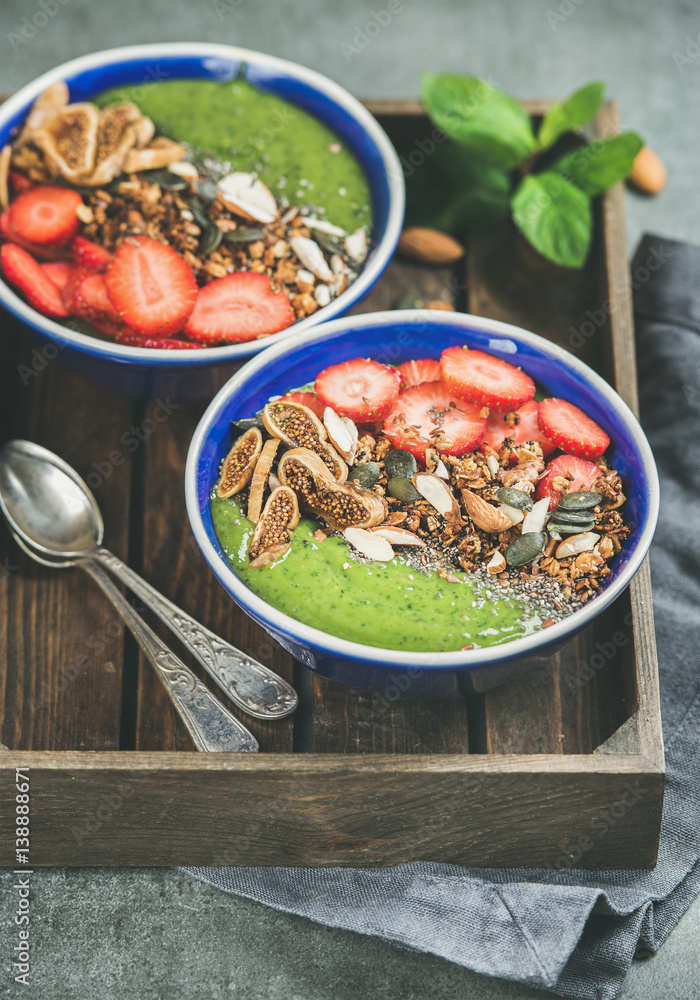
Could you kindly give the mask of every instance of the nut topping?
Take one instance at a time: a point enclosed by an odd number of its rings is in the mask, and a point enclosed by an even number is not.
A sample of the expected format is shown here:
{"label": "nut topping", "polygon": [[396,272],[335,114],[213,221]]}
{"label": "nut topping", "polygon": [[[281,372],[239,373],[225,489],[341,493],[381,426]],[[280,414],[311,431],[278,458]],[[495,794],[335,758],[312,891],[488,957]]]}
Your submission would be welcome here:
{"label": "nut topping", "polygon": [[271,437],[264,445],[257,461],[252,475],[248,501],[247,518],[255,523],[259,520],[263,504],[264,493],[268,483],[270,471],[280,443],[279,439]]}
{"label": "nut topping", "polygon": [[463,488],[461,492],[463,502],[469,516],[475,525],[482,530],[491,533],[499,533],[513,527],[513,523],[508,517],[477,494]]}

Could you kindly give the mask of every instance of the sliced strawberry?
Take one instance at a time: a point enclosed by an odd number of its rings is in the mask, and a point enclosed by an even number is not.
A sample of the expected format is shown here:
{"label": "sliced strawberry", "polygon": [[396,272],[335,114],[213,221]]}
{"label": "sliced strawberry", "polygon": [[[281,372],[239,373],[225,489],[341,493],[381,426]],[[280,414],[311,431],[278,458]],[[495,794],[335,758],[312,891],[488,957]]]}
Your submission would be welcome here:
{"label": "sliced strawberry", "polygon": [[51,261],[55,260],[66,259],[67,253],[65,246],[46,245],[44,246],[32,243],[19,237],[11,226],[9,210],[5,210],[0,216],[0,234],[6,239],[20,246],[36,259]]}
{"label": "sliced strawberry", "polygon": [[385,420],[384,431],[391,439],[395,447],[410,451],[416,457],[424,460],[427,446],[447,454],[462,455],[475,449],[481,440],[486,426],[486,418],[481,416],[479,406],[461,400],[450,393],[443,383],[431,382],[409,387],[401,392],[392,411]]}
{"label": "sliced strawberry", "polygon": [[15,171],[9,171],[9,180],[12,191],[15,196],[25,193],[36,186],[28,177]]}
{"label": "sliced strawberry", "polygon": [[567,492],[591,489],[595,480],[602,475],[601,469],[594,464],[584,459],[570,455],[560,455],[549,463],[542,478],[538,482],[536,492],[538,499],[550,497],[549,510],[553,509],[557,505],[561,490],[554,489],[553,482],[557,476],[570,479],[571,485]]}
{"label": "sliced strawberry", "polygon": [[17,287],[32,307],[45,315],[55,317],[65,317],[69,315],[62,299],[61,293],[50,277],[45,274],[41,267],[27,251],[13,243],[5,243],[0,249],[0,264],[7,280]]}
{"label": "sliced strawberry", "polygon": [[441,355],[441,371],[443,381],[455,395],[481,405],[485,405],[500,412],[508,412],[516,409],[534,396],[536,390],[533,380],[520,369],[496,356],[459,346],[448,348]]}
{"label": "sliced strawberry", "polygon": [[96,325],[96,322],[113,324],[118,327],[123,325],[121,318],[108,295],[104,274],[83,270],[79,271],[77,277],[71,279],[71,285],[70,296],[74,314]]}
{"label": "sliced strawberry", "polygon": [[398,398],[401,376],[397,369],[367,358],[357,358],[326,368],[317,375],[314,387],[322,403],[334,409],[338,414],[349,417],[358,423],[380,420],[387,416]]}
{"label": "sliced strawberry", "polygon": [[322,420],[323,417],[325,405],[314,392],[302,392],[298,391],[284,395],[279,401],[300,403],[310,409]]}
{"label": "sliced strawberry", "polygon": [[186,334],[196,340],[212,344],[224,342],[236,343],[250,341],[276,333],[287,327],[296,319],[289,299],[284,292],[274,292],[269,277],[249,272],[239,272],[215,279],[199,290],[195,307],[185,327]]}
{"label": "sliced strawberry", "polygon": [[116,342],[125,345],[146,348],[169,349],[201,349],[205,347],[205,344],[184,340],[177,339],[145,336],[127,328],[123,328],[122,332],[116,337]]}
{"label": "sliced strawberry", "polygon": [[406,361],[397,367],[402,376],[402,388],[426,382],[441,381],[441,372],[439,360],[428,358]]}
{"label": "sliced strawberry", "polygon": [[573,404],[561,399],[549,398],[539,402],[539,425],[543,433],[555,446],[568,454],[590,459],[596,459],[602,456],[610,443],[609,435],[582,410]]}
{"label": "sliced strawberry", "polygon": [[49,277],[62,293],[72,275],[74,270],[70,263],[66,261],[56,261],[54,262],[48,262],[40,264],[41,269],[45,275]]}
{"label": "sliced strawberry", "polygon": [[170,247],[148,237],[134,237],[122,243],[117,250],[112,264],[105,274],[107,292],[115,308],[126,325],[142,333],[152,336],[165,336],[182,330],[194,307],[197,296],[197,287],[191,267]]}
{"label": "sliced strawberry", "polygon": [[104,247],[78,234],[70,245],[71,254],[77,266],[86,266],[100,272],[105,272],[113,260],[113,255]]}
{"label": "sliced strawberry", "polygon": [[22,239],[38,245],[61,245],[70,241],[79,229],[80,223],[75,210],[83,203],[79,192],[67,188],[52,186],[40,186],[32,189],[18,196],[9,207],[11,229]]}
{"label": "sliced strawberry", "polygon": [[513,437],[515,445],[521,445],[529,441],[535,441],[540,443],[545,458],[557,449],[542,433],[538,421],[538,413],[539,405],[533,398],[514,411],[517,421],[511,426],[506,421],[506,414],[491,412],[487,424],[482,445],[490,445],[494,450],[498,450],[502,445],[505,437]]}

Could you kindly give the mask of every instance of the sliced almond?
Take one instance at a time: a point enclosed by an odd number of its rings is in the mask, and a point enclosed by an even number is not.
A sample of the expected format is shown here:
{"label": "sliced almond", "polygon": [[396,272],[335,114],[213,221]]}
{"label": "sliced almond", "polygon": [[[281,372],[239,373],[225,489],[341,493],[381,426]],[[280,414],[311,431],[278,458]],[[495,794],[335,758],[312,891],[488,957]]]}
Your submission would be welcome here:
{"label": "sliced almond", "polygon": [[459,504],[454,494],[445,481],[436,475],[427,473],[417,473],[413,478],[412,482],[418,492],[441,514],[448,520],[460,520]]}
{"label": "sliced almond", "polygon": [[323,422],[330,441],[348,465],[352,465],[357,451],[358,443],[358,432],[357,427],[352,419],[338,415],[331,407],[326,407],[324,411]]}
{"label": "sliced almond", "polygon": [[493,477],[497,477],[500,467],[498,459],[495,455],[491,454],[486,457],[487,465]]}
{"label": "sliced almond", "polygon": [[9,204],[9,196],[8,181],[9,167],[12,156],[12,146],[8,144],[4,146],[0,154],[0,206],[5,210]]}
{"label": "sliced almond", "polygon": [[368,558],[375,561],[391,561],[394,557],[394,552],[388,541],[374,532],[359,527],[349,527],[344,530],[343,535],[350,544]]}
{"label": "sliced almond", "polygon": [[331,292],[329,286],[325,284],[319,284],[314,291],[314,297],[319,306],[322,307],[327,306],[331,300]]}
{"label": "sliced almond", "polygon": [[279,439],[271,437],[264,445],[255,466],[250,482],[247,516],[252,522],[257,523],[261,514],[265,490],[267,486],[270,470],[280,443]]}
{"label": "sliced almond", "polygon": [[217,484],[216,491],[219,498],[227,498],[236,494],[250,481],[257,461],[262,449],[262,435],[260,429],[255,427],[248,430],[235,441],[222,464],[219,480]]}
{"label": "sliced almond", "polygon": [[151,119],[142,115],[134,124],[134,129],[136,137],[136,146],[139,150],[149,145],[155,134],[155,125]]}
{"label": "sliced almond", "polygon": [[380,536],[392,544],[397,545],[403,545],[425,547],[425,541],[412,532],[402,528],[385,524],[371,529],[372,533]]}
{"label": "sliced almond", "polygon": [[497,509],[501,511],[505,516],[509,518],[513,524],[517,524],[523,521],[525,515],[523,511],[502,502]]}
{"label": "sliced almond", "polygon": [[168,165],[168,171],[188,181],[193,182],[197,181],[199,176],[199,172],[194,164],[186,160],[181,160]]}
{"label": "sliced almond", "polygon": [[293,448],[281,457],[278,467],[278,475],[282,484],[289,486],[294,490],[301,504],[325,519],[332,528],[341,531],[349,527],[369,528],[382,523],[386,518],[388,510],[386,501],[375,492],[363,488],[352,482],[337,482],[318,454],[305,448]]}
{"label": "sliced almond", "polygon": [[320,247],[315,241],[307,237],[297,235],[291,237],[289,241],[292,249],[304,268],[312,272],[316,277],[325,282],[333,282],[334,275],[327,263]]}
{"label": "sliced almond", "polygon": [[94,214],[92,209],[88,204],[82,203],[76,207],[75,214],[83,224],[88,225],[94,221]]}
{"label": "sliced almond", "polygon": [[167,167],[171,164],[182,160],[185,155],[184,147],[165,137],[161,136],[153,140],[149,146],[143,149],[132,149],[124,161],[123,168],[124,173],[136,173],[147,170],[160,169]]}
{"label": "sliced almond", "polygon": [[325,220],[316,219],[307,217],[304,222],[308,228],[333,236],[341,238],[347,235],[345,230]]}
{"label": "sliced almond", "polygon": [[525,516],[522,522],[521,530],[522,534],[533,532],[538,533],[542,531],[549,518],[549,497],[546,497],[534,503],[532,509]]}
{"label": "sliced almond", "polygon": [[46,164],[52,172],[74,183],[79,183],[92,173],[94,166],[99,118],[99,112],[95,105],[85,102],[66,106],[43,127],[36,130],[32,136],[32,141],[44,154]]}
{"label": "sliced almond", "polygon": [[483,499],[479,495],[463,488],[461,493],[464,504],[469,516],[476,526],[482,530],[491,533],[499,533],[512,527],[513,523],[506,515]]}
{"label": "sliced almond", "polygon": [[348,469],[344,460],[329,441],[326,428],[313,411],[298,402],[272,401],[264,407],[262,420],[269,433],[283,441],[292,448],[304,448],[316,453],[323,461],[331,473],[338,481],[343,482],[347,479]]}
{"label": "sliced almond", "polygon": [[344,243],[345,250],[349,257],[358,263],[362,263],[366,258],[368,250],[368,245],[367,234],[363,228],[359,228],[346,237]]}
{"label": "sliced almond", "polygon": [[494,551],[490,560],[486,565],[487,572],[491,575],[497,575],[506,570],[507,566],[505,558],[501,552],[498,549]]}
{"label": "sliced almond", "polygon": [[276,221],[279,217],[279,209],[275,198],[269,188],[252,173],[240,172],[234,172],[222,178],[218,183],[217,187],[219,200],[232,212],[246,219],[266,224]]}
{"label": "sliced almond", "polygon": [[250,568],[259,568],[267,566],[281,558],[290,547],[292,533],[299,521],[299,512],[296,494],[289,487],[282,486],[270,495],[251,539],[249,550]]}
{"label": "sliced almond", "polygon": [[560,560],[587,551],[592,550],[600,539],[600,535],[594,532],[584,532],[576,535],[571,535],[559,544],[555,553],[557,559]]}

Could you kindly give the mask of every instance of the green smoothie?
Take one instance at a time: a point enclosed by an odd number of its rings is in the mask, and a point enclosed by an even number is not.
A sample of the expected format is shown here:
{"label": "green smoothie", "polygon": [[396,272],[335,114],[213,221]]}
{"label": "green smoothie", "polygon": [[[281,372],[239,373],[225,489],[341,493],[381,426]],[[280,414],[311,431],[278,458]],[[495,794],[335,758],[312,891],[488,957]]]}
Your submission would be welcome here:
{"label": "green smoothie", "polygon": [[472,643],[475,648],[498,645],[533,633],[550,615],[552,609],[528,607],[522,598],[507,598],[495,592],[501,589],[474,575],[453,571],[459,582],[451,583],[435,574],[428,575],[414,569],[400,553],[389,563],[361,563],[350,557],[346,541],[335,535],[318,544],[313,535],[319,524],[303,516],[295,530],[291,548],[279,562],[261,569],[248,569],[248,545],[255,525],[245,517],[237,500],[212,499],[211,508],[214,527],[225,554],[236,573],[249,588],[275,608],[297,620],[339,638],[388,649],[429,652],[454,651]]}
{"label": "green smoothie", "polygon": [[154,122],[158,131],[170,138],[191,145],[195,162],[202,163],[208,156],[227,165],[223,173],[256,171],[277,197],[284,196],[290,203],[312,207],[325,213],[327,220],[349,232],[371,223],[371,197],[366,177],[354,155],[330,128],[297,106],[256,88],[243,80],[225,82],[193,79],[175,79],[141,85],[111,88],[93,99],[99,107],[118,101],[133,101]]}

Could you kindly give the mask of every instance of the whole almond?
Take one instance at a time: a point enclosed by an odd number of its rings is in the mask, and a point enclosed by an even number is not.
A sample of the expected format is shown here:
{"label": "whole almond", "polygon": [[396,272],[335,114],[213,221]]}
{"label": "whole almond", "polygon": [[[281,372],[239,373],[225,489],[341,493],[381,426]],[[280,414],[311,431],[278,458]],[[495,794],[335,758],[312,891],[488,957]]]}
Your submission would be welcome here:
{"label": "whole almond", "polygon": [[636,157],[628,179],[640,192],[652,195],[658,193],[665,187],[667,180],[667,170],[665,165],[658,154],[648,146],[644,146]]}
{"label": "whole almond", "polygon": [[455,263],[464,256],[465,249],[459,242],[449,235],[434,229],[422,227],[409,227],[403,231],[398,244],[398,251],[403,256],[426,264],[445,265]]}

